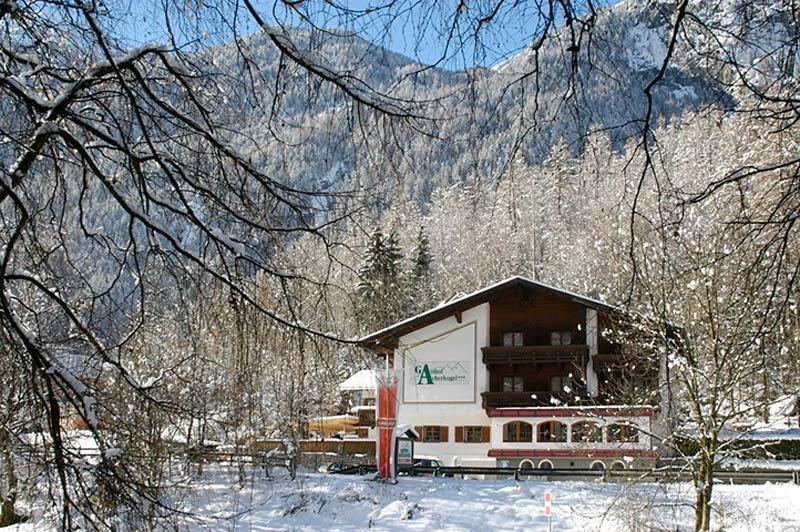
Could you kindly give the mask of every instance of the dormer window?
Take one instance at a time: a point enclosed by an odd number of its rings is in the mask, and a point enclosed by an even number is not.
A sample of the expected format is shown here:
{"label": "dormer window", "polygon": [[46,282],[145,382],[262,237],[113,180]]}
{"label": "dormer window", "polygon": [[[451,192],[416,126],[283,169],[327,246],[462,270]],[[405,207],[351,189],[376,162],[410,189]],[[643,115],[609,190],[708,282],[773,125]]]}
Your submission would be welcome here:
{"label": "dormer window", "polygon": [[503,335],[503,347],[518,347],[524,345],[524,340],[523,333],[518,331],[513,332],[505,332]]}

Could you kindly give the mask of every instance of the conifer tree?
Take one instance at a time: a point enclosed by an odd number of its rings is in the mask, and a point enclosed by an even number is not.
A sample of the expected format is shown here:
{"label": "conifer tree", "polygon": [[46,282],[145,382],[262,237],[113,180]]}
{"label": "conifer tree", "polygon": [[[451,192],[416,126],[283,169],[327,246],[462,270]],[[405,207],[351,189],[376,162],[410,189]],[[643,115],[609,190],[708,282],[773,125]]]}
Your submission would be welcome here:
{"label": "conifer tree", "polygon": [[427,279],[430,276],[432,267],[432,257],[431,257],[429,240],[425,230],[424,226],[420,226],[415,245],[412,254],[412,267],[411,276],[412,282],[415,282]]}
{"label": "conifer tree", "polygon": [[377,229],[370,238],[364,261],[359,270],[359,283],[357,289],[359,297],[359,313],[361,325],[371,328],[384,326],[396,320],[403,312],[406,283],[404,279],[402,265],[403,255],[396,232],[392,230],[386,237],[381,230]]}
{"label": "conifer tree", "polygon": [[420,226],[412,252],[411,265],[411,269],[409,281],[409,293],[410,299],[409,306],[416,312],[422,311],[430,307],[433,302],[435,296],[432,283],[432,266],[433,260],[430,249],[430,242],[424,226]]}

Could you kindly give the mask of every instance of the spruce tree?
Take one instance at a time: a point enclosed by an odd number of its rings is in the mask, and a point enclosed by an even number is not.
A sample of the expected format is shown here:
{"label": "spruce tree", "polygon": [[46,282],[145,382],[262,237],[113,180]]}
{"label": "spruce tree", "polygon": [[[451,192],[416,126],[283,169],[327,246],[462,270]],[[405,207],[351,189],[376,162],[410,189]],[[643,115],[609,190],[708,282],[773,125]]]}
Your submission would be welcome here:
{"label": "spruce tree", "polygon": [[426,310],[433,303],[434,295],[432,285],[432,265],[433,259],[431,253],[429,240],[426,232],[424,226],[420,226],[414,247],[412,251],[411,268],[408,293],[410,298],[409,305],[415,312]]}
{"label": "spruce tree", "polygon": [[403,255],[397,234],[393,229],[387,237],[378,228],[371,237],[365,255],[364,261],[359,269],[360,280],[357,289],[360,301],[359,316],[361,323],[368,328],[380,327],[390,324],[404,314],[406,285],[402,267]]}

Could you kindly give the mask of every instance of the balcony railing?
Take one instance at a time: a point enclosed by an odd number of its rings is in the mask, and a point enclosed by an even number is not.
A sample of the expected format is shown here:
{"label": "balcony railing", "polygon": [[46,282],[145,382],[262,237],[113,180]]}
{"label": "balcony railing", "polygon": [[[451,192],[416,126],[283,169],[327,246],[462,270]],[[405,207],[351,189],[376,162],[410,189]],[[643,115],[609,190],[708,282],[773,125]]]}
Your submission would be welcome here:
{"label": "balcony railing", "polygon": [[595,396],[589,396],[586,390],[577,390],[573,393],[524,391],[526,392],[482,392],[482,408],[486,409],[501,408],[557,407],[563,406],[567,407],[576,406],[596,406],[600,407],[608,405],[631,404],[653,407],[658,406],[658,397],[654,395],[647,397],[621,397],[602,393]]}
{"label": "balcony railing", "polygon": [[522,392],[486,392],[482,393],[482,405],[483,409],[509,407],[537,407],[570,406],[593,404],[595,401],[590,401],[586,394],[557,392],[543,391],[539,392],[535,391],[526,391]]}
{"label": "balcony railing", "polygon": [[575,345],[520,346],[516,347],[492,346],[482,348],[484,364],[518,364],[541,363],[572,363],[582,365],[586,363],[589,351],[587,345],[573,344]]}

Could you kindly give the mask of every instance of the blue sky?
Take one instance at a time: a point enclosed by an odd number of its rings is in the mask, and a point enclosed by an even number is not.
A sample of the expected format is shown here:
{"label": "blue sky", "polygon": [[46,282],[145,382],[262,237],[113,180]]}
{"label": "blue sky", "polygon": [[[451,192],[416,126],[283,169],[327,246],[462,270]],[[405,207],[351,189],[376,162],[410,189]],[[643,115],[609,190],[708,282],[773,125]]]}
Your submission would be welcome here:
{"label": "blue sky", "polygon": [[[440,67],[459,69],[475,66],[490,66],[526,48],[542,27],[542,19],[534,2],[504,2],[510,6],[499,10],[492,23],[481,28],[476,37],[476,21],[487,15],[495,4],[494,0],[472,0],[468,11],[457,14],[458,0],[435,0],[425,3],[422,10],[413,0],[398,0],[391,11],[384,8],[391,0],[307,0],[299,9],[319,27],[344,28],[388,49],[414,58],[425,64],[438,63]],[[179,42],[188,46],[207,46],[231,40],[234,25],[237,34],[244,35],[257,31],[257,27],[241,5],[237,14],[227,5],[218,9],[219,3],[208,0],[186,0],[179,15],[173,10],[169,20]],[[114,27],[117,33],[132,44],[163,41],[167,33],[167,19],[164,15],[163,0],[146,1],[122,0],[114,5],[126,14]],[[262,16],[269,23],[309,26],[298,14],[277,0],[254,0]],[[598,4],[605,5],[614,2],[603,0]],[[413,5],[414,9],[402,9]]]}

